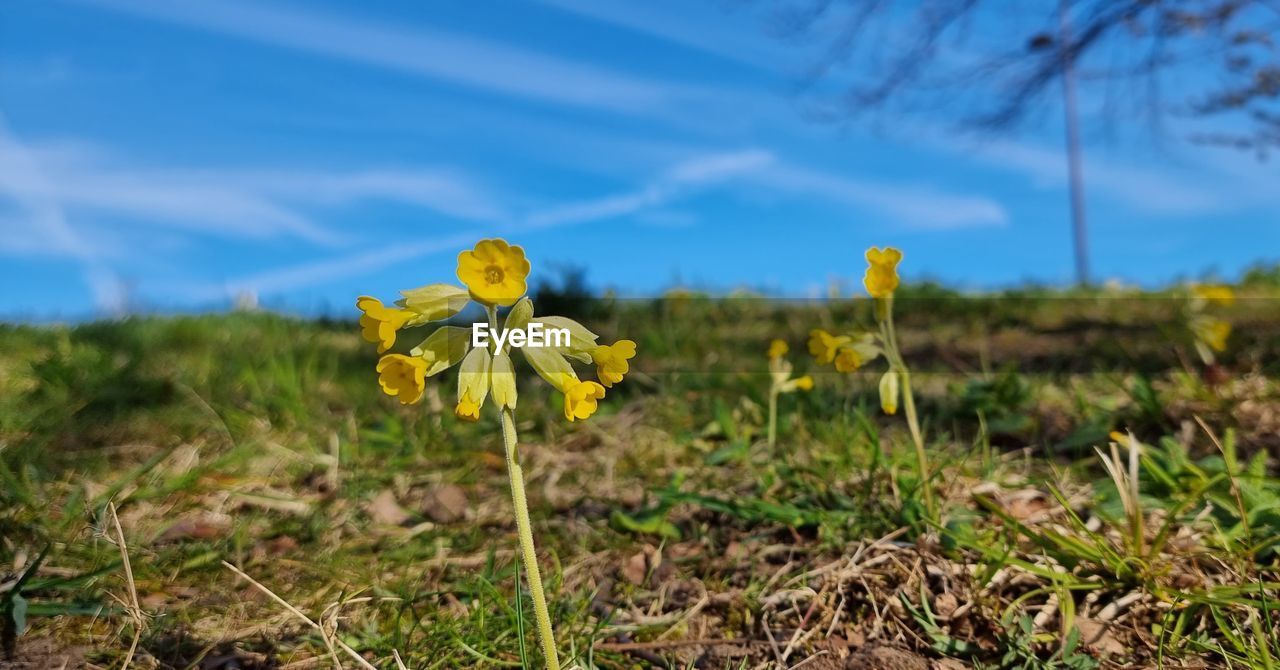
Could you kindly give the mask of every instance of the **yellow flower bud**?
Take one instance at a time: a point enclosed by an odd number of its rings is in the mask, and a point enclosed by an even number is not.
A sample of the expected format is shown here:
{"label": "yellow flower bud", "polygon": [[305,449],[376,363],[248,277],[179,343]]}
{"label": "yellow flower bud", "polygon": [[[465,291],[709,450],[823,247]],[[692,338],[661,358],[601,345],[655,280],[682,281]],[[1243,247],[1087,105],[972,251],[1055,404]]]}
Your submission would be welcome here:
{"label": "yellow flower bud", "polygon": [[426,377],[433,376],[460,362],[466,354],[468,345],[469,330],[463,327],[445,326],[436,330],[409,353],[413,356],[419,357],[427,363]]}
{"label": "yellow flower bud", "polygon": [[397,303],[417,315],[411,320],[412,326],[449,318],[463,309],[470,300],[467,289],[447,284],[433,284],[427,286],[401,291],[402,299]]}
{"label": "yellow flower bud", "polygon": [[503,351],[493,356],[491,372],[491,383],[494,402],[501,408],[508,408],[512,409],[516,408],[517,396],[516,379],[512,360],[508,354]]}
{"label": "yellow flower bud", "polygon": [[898,407],[899,389],[899,381],[897,372],[891,370],[883,374],[879,384],[879,390],[882,409],[886,414],[895,415]]}
{"label": "yellow flower bud", "polygon": [[479,419],[479,410],[488,394],[490,383],[491,356],[485,348],[473,348],[463,360],[460,367],[458,383],[458,403],[455,412],[460,418],[472,420]]}

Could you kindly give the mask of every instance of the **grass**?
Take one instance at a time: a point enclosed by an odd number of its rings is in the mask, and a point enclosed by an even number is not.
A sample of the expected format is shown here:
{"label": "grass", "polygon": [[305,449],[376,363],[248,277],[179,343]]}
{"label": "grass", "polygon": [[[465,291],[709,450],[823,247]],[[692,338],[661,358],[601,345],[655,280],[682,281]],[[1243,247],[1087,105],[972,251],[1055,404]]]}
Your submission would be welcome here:
{"label": "grass", "polygon": [[[982,668],[1203,667],[1275,667],[1280,661],[1280,567],[1279,393],[1280,309],[1272,276],[1259,272],[1227,315],[1236,326],[1229,348],[1212,370],[1197,363],[1169,295],[1097,290],[1030,290],[966,299],[934,286],[905,287],[896,302],[903,359],[911,366],[930,467],[922,483],[913,442],[900,418],[880,414],[875,374],[837,375],[800,356],[809,328],[873,321],[866,302],[779,302],[742,295],[713,299],[686,293],[643,303],[562,295],[560,310],[578,311],[606,340],[627,336],[640,344],[634,373],[587,423],[567,425],[547,388],[526,378],[517,413],[533,520],[563,658],[582,667],[834,668],[895,653]],[[349,667],[538,667],[529,594],[516,592],[516,546],[497,420],[465,425],[451,417],[452,376],[433,386],[423,404],[406,409],[377,392],[371,352],[352,323],[299,320],[261,312],[47,326],[0,326],[0,632],[11,667],[120,667],[189,668]],[[814,374],[817,388],[788,396],[779,415],[777,448],[765,446],[769,381],[764,350],[774,336],[790,342],[797,374]],[[1110,432],[1132,435],[1112,450]],[[942,513],[928,513],[926,489]]]}

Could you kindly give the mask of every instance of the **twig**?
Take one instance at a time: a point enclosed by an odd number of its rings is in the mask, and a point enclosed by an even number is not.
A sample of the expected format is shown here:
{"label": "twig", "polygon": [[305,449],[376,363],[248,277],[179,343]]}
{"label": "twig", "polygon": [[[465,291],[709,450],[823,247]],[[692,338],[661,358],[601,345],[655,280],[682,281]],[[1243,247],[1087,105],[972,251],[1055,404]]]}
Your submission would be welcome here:
{"label": "twig", "polygon": [[[335,645],[347,654],[360,665],[368,670],[378,670],[351,647],[338,639],[330,640],[323,627],[285,600],[235,566],[226,561],[221,561],[225,567],[247,581],[256,588],[274,600],[291,613],[321,633],[322,638],[332,651],[332,645]],[[342,668],[335,654],[334,659],[335,665]]]}
{"label": "twig", "polygon": [[108,502],[107,509],[115,529],[117,546],[120,552],[130,599],[127,607],[130,617],[134,620],[135,629],[133,638],[126,656],[121,666],[121,670],[127,669],[134,658],[142,633],[145,622],[139,601],[124,534],[113,502]]}

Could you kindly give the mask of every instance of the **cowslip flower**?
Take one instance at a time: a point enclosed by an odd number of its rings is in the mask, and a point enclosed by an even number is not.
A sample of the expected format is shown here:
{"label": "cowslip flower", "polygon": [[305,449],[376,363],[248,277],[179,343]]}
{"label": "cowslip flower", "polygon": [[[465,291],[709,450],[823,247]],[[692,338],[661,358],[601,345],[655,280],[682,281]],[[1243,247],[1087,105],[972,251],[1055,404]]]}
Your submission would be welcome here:
{"label": "cowslip flower", "polygon": [[810,375],[792,378],[793,365],[783,357],[790,348],[784,340],[773,339],[766,352],[771,380],[769,395],[769,413],[767,431],[768,444],[772,447],[776,442],[777,406],[778,395],[800,391],[810,391],[815,383]]}
{"label": "cowslip flower", "polygon": [[387,395],[397,396],[402,404],[412,404],[418,402],[424,393],[427,364],[423,359],[396,354],[384,355],[375,368],[379,375],[379,385]]}
{"label": "cowslip flower", "polygon": [[1235,303],[1235,292],[1231,287],[1224,285],[1208,285],[1200,284],[1192,287],[1192,291],[1195,297],[1208,303],[1212,303],[1224,306],[1229,306]]}
{"label": "cowslip flower", "polygon": [[832,364],[838,372],[851,373],[859,370],[877,358],[884,357],[889,369],[882,374],[878,387],[882,412],[895,416],[901,402],[915,449],[925,507],[934,514],[931,486],[928,482],[930,470],[917,415],[910,380],[910,372],[901,354],[893,321],[893,296],[900,283],[897,267],[903,258],[902,252],[894,247],[871,247],[864,253],[868,264],[863,281],[866,291],[875,301],[875,317],[879,331],[836,335],[821,329],[813,329],[809,341],[809,350],[819,364]]}
{"label": "cowslip flower", "polygon": [[[514,413],[518,400],[513,350],[518,349],[536,373],[563,394],[564,417],[571,422],[585,420],[597,412],[608,388],[620,382],[630,371],[630,360],[636,356],[636,342],[624,339],[608,345],[599,343],[597,335],[575,320],[555,316],[537,317],[536,322],[545,328],[568,331],[568,339],[544,346],[513,346],[512,340],[491,338],[486,346],[473,345],[472,329],[442,324],[407,354],[387,353],[396,343],[401,330],[451,318],[473,301],[483,307],[489,333],[497,329],[500,307],[508,307],[502,327],[508,333],[524,330],[535,321],[533,302],[525,296],[530,266],[523,249],[500,239],[486,239],[458,255],[457,278],[465,285],[433,284],[403,291],[394,308],[372,296],[361,296],[356,303],[361,312],[360,327],[363,338],[378,345],[381,356],[376,367],[380,389],[407,406],[421,401],[428,379],[458,366],[456,417],[465,421],[478,421],[488,400],[495,404],[503,434],[524,571],[533,597],[538,633],[547,667],[558,670],[560,666],[535,550],[519,458]],[[596,366],[598,381],[580,378],[570,361]]]}
{"label": "cowslip flower", "polygon": [[1227,307],[1235,302],[1235,292],[1231,287],[1224,285],[1191,285],[1183,304],[1183,317],[1191,336],[1191,341],[1199,356],[1206,365],[1213,365],[1216,360],[1215,353],[1225,352],[1232,327],[1229,322],[1212,315],[1213,307]]}
{"label": "cowslip flower", "polygon": [[636,342],[629,340],[621,340],[611,345],[601,345],[592,349],[592,358],[597,366],[597,375],[602,385],[609,388],[614,384],[622,381],[624,377],[629,371],[629,365],[628,361],[636,355]]}
{"label": "cowslip flower", "polygon": [[822,329],[813,329],[808,340],[808,350],[820,364],[828,364],[833,361],[840,347],[852,341],[850,336],[836,336]]}
{"label": "cowslip flower", "polygon": [[869,265],[864,276],[864,286],[869,294],[873,297],[882,299],[891,296],[899,285],[897,266],[903,256],[901,251],[892,247],[886,247],[883,251],[877,247],[872,247],[866,251],[865,257]]}
{"label": "cowslip flower", "polygon": [[530,265],[521,247],[509,245],[505,240],[492,239],[479,242],[474,249],[460,252],[458,258],[457,276],[466,286],[473,298],[488,305],[510,306],[522,297],[527,289],[526,279],[530,271]]}
{"label": "cowslip flower", "polygon": [[1223,320],[1207,317],[1203,317],[1193,321],[1192,328],[1197,340],[1216,352],[1225,352],[1227,341],[1231,332],[1231,324]]}

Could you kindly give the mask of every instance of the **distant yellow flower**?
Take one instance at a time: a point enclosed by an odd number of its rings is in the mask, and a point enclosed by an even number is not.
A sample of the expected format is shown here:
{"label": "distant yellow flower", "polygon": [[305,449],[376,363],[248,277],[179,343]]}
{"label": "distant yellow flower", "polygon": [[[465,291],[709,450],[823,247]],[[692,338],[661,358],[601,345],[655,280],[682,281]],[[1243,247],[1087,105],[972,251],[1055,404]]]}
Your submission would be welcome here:
{"label": "distant yellow flower", "polygon": [[368,341],[378,344],[378,352],[383,353],[393,346],[396,340],[396,332],[417,315],[410,310],[385,307],[381,301],[376,298],[368,296],[360,296],[355,303],[363,313],[359,320],[363,338]]}
{"label": "distant yellow flower", "polygon": [[1225,351],[1227,340],[1232,332],[1230,323],[1218,319],[1204,318],[1196,321],[1192,326],[1197,338],[1214,351],[1220,352]]}
{"label": "distant yellow flower", "polygon": [[628,360],[636,356],[636,345],[634,341],[623,339],[611,345],[601,345],[594,348],[591,353],[592,359],[597,364],[597,375],[601,383],[606,387],[610,387],[615,383],[621,382],[625,374],[629,372],[629,365]]}
{"label": "distant yellow flower", "polygon": [[899,279],[896,268],[902,257],[901,251],[892,247],[886,247],[883,251],[876,247],[872,247],[864,254],[869,265],[864,278],[864,285],[868,293],[874,298],[885,298],[891,295],[899,285]]}
{"label": "distant yellow flower", "polygon": [[767,357],[772,360],[777,359],[788,353],[789,347],[785,341],[780,339],[773,339],[770,343],[767,354]]}
{"label": "distant yellow flower", "polygon": [[850,342],[851,338],[847,336],[834,336],[823,329],[813,329],[810,334],[808,342],[808,349],[818,362],[824,364],[831,363],[835,357],[839,347]]}
{"label": "distant yellow flower", "polygon": [[571,379],[566,379],[564,383],[564,408],[565,416],[570,422],[588,418],[598,409],[598,400],[605,396],[605,388],[596,382]]}
{"label": "distant yellow flower", "polygon": [[857,351],[851,347],[840,347],[837,352],[834,359],[834,364],[836,371],[844,373],[853,372],[863,365],[864,361]]}
{"label": "distant yellow flower", "polygon": [[1214,303],[1225,306],[1229,306],[1233,304],[1236,296],[1232,288],[1225,285],[1197,285],[1192,288],[1194,294],[1199,298],[1211,303]]}
{"label": "distant yellow flower", "polygon": [[522,297],[527,289],[526,279],[530,271],[530,265],[521,247],[510,245],[503,239],[487,239],[477,243],[474,249],[460,252],[458,256],[457,277],[466,285],[474,299],[488,305],[510,306]]}
{"label": "distant yellow flower", "polygon": [[424,393],[427,364],[423,359],[399,354],[389,354],[382,357],[375,368],[379,374],[379,385],[387,395],[398,396],[400,402],[407,405],[417,403]]}
{"label": "distant yellow flower", "polygon": [[795,388],[804,391],[811,391],[815,383],[810,375],[805,375],[794,380],[793,381]]}

